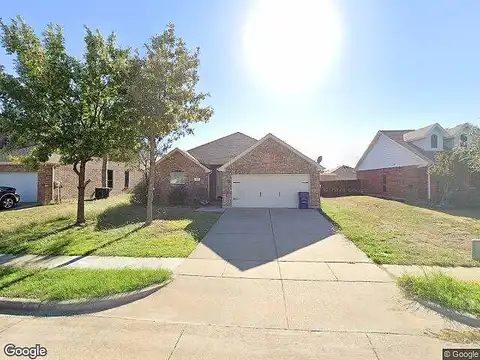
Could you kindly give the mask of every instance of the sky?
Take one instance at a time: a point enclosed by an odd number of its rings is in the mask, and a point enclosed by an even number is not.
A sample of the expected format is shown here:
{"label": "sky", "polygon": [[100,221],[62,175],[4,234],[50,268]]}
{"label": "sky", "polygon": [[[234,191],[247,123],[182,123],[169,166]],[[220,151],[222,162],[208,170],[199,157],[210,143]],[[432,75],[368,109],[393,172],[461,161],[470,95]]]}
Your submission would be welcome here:
{"label": "sky", "polygon": [[[195,133],[180,140],[173,145],[186,150],[237,131],[259,139],[268,133],[272,133],[313,159],[323,156],[322,164],[328,168],[343,164],[354,166],[378,130],[418,128],[437,122],[446,128],[464,122],[478,124],[480,108],[480,2],[476,0],[337,0],[202,0],[72,1],[2,0],[0,16],[5,21],[19,14],[40,34],[48,23],[60,24],[65,31],[67,51],[80,58],[83,51],[84,24],[107,34],[114,30],[122,47],[140,48],[152,36],[163,31],[168,22],[175,23],[177,32],[192,49],[198,45],[201,50],[200,82],[197,89],[212,94],[207,102],[216,112],[208,123],[195,125]],[[12,59],[0,48],[0,62],[10,71]]]}

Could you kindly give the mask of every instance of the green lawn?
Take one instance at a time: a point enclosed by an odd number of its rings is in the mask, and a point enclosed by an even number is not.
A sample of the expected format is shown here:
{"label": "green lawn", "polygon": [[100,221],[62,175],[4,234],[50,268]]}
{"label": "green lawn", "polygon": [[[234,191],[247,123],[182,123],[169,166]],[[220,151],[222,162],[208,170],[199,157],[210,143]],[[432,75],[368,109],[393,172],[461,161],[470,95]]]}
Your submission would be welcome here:
{"label": "green lawn", "polygon": [[443,274],[431,274],[433,275],[419,276],[405,275],[398,279],[398,284],[409,296],[426,300],[431,301],[445,307],[459,311],[466,312],[480,318],[480,282],[470,282],[457,280]]}
{"label": "green lawn", "polygon": [[0,267],[0,297],[17,298],[26,298],[42,300],[92,299],[132,291],[165,281],[170,278],[171,273],[167,270],[139,269],[50,269],[28,269],[9,267]]}
{"label": "green lawn", "polygon": [[130,204],[128,196],[118,196],[107,199],[86,202],[86,226],[80,227],[71,226],[75,221],[76,204],[71,203],[38,207],[16,211],[0,212],[0,253],[23,253],[47,255],[94,255],[156,257],[187,257],[194,249],[197,244],[219,218],[218,214],[198,212],[188,208],[154,208],[154,223],[150,226],[144,228],[145,206]]}
{"label": "green lawn", "polygon": [[472,260],[471,249],[471,240],[480,236],[480,209],[465,209],[452,211],[448,213],[414,206],[398,202],[366,196],[353,196],[337,198],[322,198],[322,210],[339,226],[339,230],[351,240],[375,262],[386,264],[407,264],[453,266],[480,266],[480,262]]}

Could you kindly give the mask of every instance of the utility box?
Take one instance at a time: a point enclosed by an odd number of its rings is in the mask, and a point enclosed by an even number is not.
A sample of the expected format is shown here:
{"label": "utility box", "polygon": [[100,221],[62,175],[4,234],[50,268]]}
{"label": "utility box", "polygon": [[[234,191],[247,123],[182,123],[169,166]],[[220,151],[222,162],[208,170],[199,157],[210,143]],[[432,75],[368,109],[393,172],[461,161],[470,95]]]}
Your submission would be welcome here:
{"label": "utility box", "polygon": [[472,256],[474,260],[476,260],[480,261],[480,239],[473,239],[472,242]]}
{"label": "utility box", "polygon": [[111,188],[105,187],[98,187],[100,188],[95,188],[95,199],[104,199],[109,197],[109,194],[111,190]]}
{"label": "utility box", "polygon": [[309,192],[298,192],[299,199],[299,203],[298,208],[301,209],[308,209],[309,207]]}

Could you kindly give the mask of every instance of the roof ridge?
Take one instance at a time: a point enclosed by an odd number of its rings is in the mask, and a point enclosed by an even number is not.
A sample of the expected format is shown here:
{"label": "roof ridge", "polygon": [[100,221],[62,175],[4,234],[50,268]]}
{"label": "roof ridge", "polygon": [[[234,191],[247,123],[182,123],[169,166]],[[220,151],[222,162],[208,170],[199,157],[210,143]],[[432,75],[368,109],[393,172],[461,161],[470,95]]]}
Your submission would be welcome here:
{"label": "roof ridge", "polygon": [[194,150],[195,150],[201,147],[223,139],[234,135],[236,134],[240,134],[253,140],[258,141],[258,140],[252,137],[241,132],[237,131],[237,132],[232,133],[213,140],[197,146],[188,150],[185,150],[188,152]]}

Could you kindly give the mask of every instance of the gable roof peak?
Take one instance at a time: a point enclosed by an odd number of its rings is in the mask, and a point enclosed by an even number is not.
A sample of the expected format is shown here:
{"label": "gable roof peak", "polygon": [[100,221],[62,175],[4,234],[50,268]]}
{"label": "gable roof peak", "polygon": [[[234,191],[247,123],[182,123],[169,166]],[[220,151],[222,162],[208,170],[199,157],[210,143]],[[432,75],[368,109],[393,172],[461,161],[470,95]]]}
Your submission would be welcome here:
{"label": "gable roof peak", "polygon": [[325,168],[321,165],[316,162],[288,144],[271,133],[269,133],[263,137],[244,151],[226,163],[222,166],[217,169],[220,171],[225,171],[228,167],[239,159],[246,155],[266,141],[270,139],[276,142],[285,147],[297,155],[316,167],[321,173]]}
{"label": "gable roof peak", "polygon": [[424,127],[405,133],[403,137],[404,137],[404,141],[408,142],[424,138],[433,128],[438,127],[444,134],[444,136],[449,136],[449,133],[438,123],[434,123]]}

